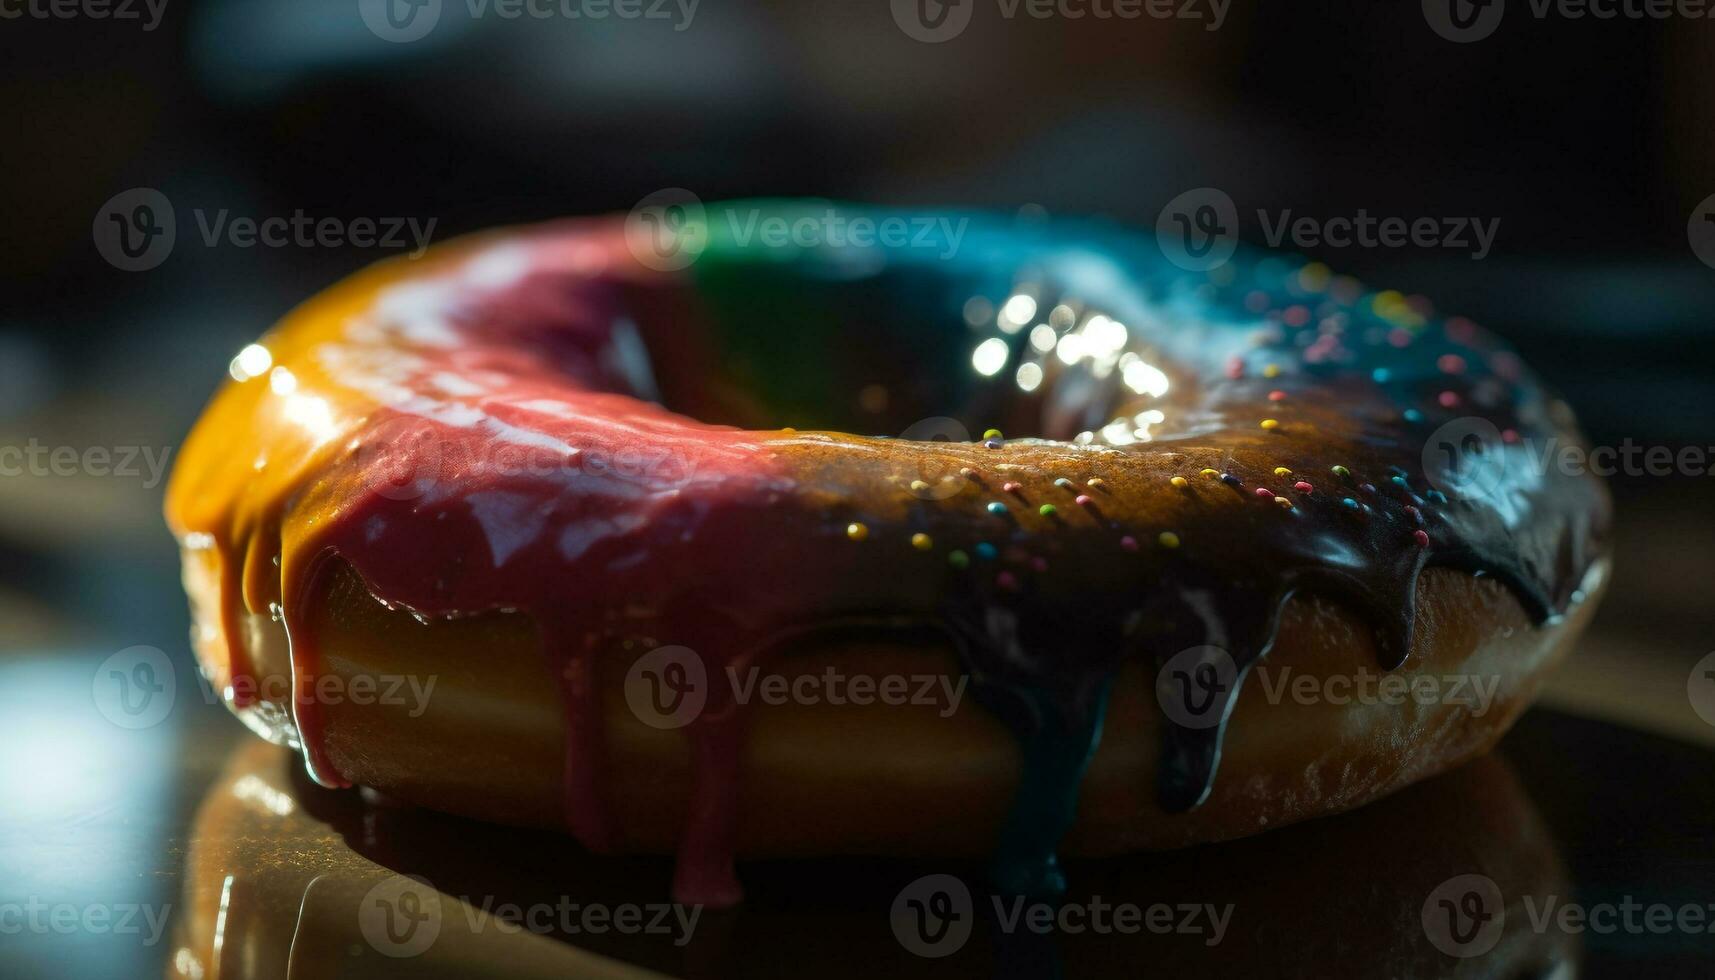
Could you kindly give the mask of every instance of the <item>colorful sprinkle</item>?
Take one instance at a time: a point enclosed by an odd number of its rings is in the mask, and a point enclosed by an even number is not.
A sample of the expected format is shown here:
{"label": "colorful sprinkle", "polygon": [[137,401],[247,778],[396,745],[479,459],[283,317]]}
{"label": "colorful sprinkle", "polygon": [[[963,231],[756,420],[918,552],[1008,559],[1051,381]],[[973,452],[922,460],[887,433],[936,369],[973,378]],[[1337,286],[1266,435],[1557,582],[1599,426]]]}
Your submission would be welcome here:
{"label": "colorful sprinkle", "polygon": [[1229,473],[1223,473],[1219,475],[1222,482],[1235,487],[1240,486],[1242,482],[1239,478]]}
{"label": "colorful sprinkle", "polygon": [[919,492],[929,490],[929,484],[921,480],[913,480],[910,485],[911,490]]}
{"label": "colorful sprinkle", "polygon": [[1070,490],[1074,485],[1070,479],[1062,477],[1057,479],[1053,482],[1055,486],[1060,488]]}
{"label": "colorful sprinkle", "polygon": [[991,515],[1001,516],[1007,514],[1007,508],[1004,503],[997,501],[992,501],[985,506],[987,510]]}
{"label": "colorful sprinkle", "polygon": [[1457,407],[1460,403],[1460,397],[1456,392],[1450,391],[1443,391],[1438,396],[1438,403],[1445,408],[1452,408]]}
{"label": "colorful sprinkle", "polygon": [[953,550],[948,555],[948,561],[950,565],[957,569],[964,569],[968,568],[970,561],[969,555],[962,550]]}
{"label": "colorful sprinkle", "polygon": [[1013,493],[1017,492],[1022,489],[1022,485],[1020,483],[1013,481],[1009,481],[1004,483],[1002,488],[1004,492]]}
{"label": "colorful sprinkle", "polygon": [[1017,591],[1019,587],[1018,579],[1010,572],[1002,571],[997,575],[996,582],[1000,587],[1009,591]]}
{"label": "colorful sprinkle", "polygon": [[1346,497],[1341,500],[1342,505],[1349,509],[1356,510],[1359,506],[1358,502],[1354,499],[1350,497]]}
{"label": "colorful sprinkle", "polygon": [[1211,478],[1217,478],[1223,476],[1218,471],[1212,468],[1204,468],[1200,470],[1200,475]]}
{"label": "colorful sprinkle", "polygon": [[1277,429],[1281,426],[1278,420],[1270,418],[1271,419],[1265,419],[1260,422],[1260,426],[1266,430],[1272,430]]}
{"label": "colorful sprinkle", "polygon": [[959,471],[960,475],[966,478],[972,478],[977,475],[976,471],[970,467],[963,467]]}
{"label": "colorful sprinkle", "polygon": [[1343,478],[1351,476],[1349,469],[1343,465],[1336,465],[1331,468],[1331,472],[1336,476]]}
{"label": "colorful sprinkle", "polygon": [[1277,476],[1284,477],[1292,475],[1292,470],[1283,466],[1279,466],[1273,469],[1273,473]]}
{"label": "colorful sprinkle", "polygon": [[1463,373],[1467,366],[1465,359],[1457,354],[1445,354],[1438,358],[1437,363],[1438,367],[1445,373],[1457,375]]}
{"label": "colorful sprinkle", "polygon": [[993,450],[997,450],[1003,447],[1003,441],[997,438],[989,438],[984,441],[983,445],[987,448]]}
{"label": "colorful sprinkle", "polygon": [[1403,488],[1408,486],[1408,481],[1402,476],[1396,475],[1390,478],[1390,482]]}
{"label": "colorful sprinkle", "polygon": [[1075,497],[1075,503],[1080,506],[1089,507],[1093,502],[1093,498],[1087,495],[1080,494]]}
{"label": "colorful sprinkle", "polygon": [[1044,517],[1053,517],[1057,512],[1057,508],[1052,504],[1044,504],[1039,507],[1039,514]]}
{"label": "colorful sprinkle", "polygon": [[1422,421],[1424,417],[1420,410],[1413,408],[1409,408],[1402,413],[1403,417],[1407,422],[1418,423]]}
{"label": "colorful sprinkle", "polygon": [[1189,481],[1185,478],[1181,476],[1174,476],[1170,478],[1170,484],[1176,488],[1183,489],[1189,485]]}
{"label": "colorful sprinkle", "polygon": [[1421,512],[1418,507],[1407,505],[1404,510],[1417,524],[1423,524],[1423,517]]}
{"label": "colorful sprinkle", "polygon": [[1119,543],[1122,549],[1132,552],[1136,552],[1139,547],[1137,540],[1131,535],[1122,536]]}
{"label": "colorful sprinkle", "polygon": [[1313,492],[1313,486],[1309,482],[1303,481],[1299,481],[1294,484],[1294,489],[1304,493],[1308,493]]}
{"label": "colorful sprinkle", "polygon": [[1419,546],[1426,548],[1430,545],[1430,538],[1426,531],[1420,529],[1413,532],[1413,536]]}
{"label": "colorful sprinkle", "polygon": [[1257,487],[1254,492],[1256,496],[1264,498],[1273,498],[1275,495],[1272,490],[1262,487]]}
{"label": "colorful sprinkle", "polygon": [[1389,369],[1385,368],[1377,368],[1372,371],[1372,379],[1378,383],[1385,383],[1389,381],[1391,377],[1391,373]]}
{"label": "colorful sprinkle", "polygon": [[1277,496],[1272,499],[1277,504],[1288,508],[1292,507],[1292,503],[1289,498]]}
{"label": "colorful sprinkle", "polygon": [[1176,533],[1169,531],[1163,531],[1158,536],[1158,541],[1163,547],[1171,549],[1178,548],[1182,542]]}
{"label": "colorful sprinkle", "polygon": [[1279,376],[1281,372],[1280,367],[1276,364],[1268,364],[1263,369],[1262,373],[1265,378],[1274,378]]}
{"label": "colorful sprinkle", "polygon": [[869,530],[865,524],[858,522],[853,522],[848,524],[845,530],[846,535],[850,540],[857,541],[861,541],[866,540],[869,534]]}
{"label": "colorful sprinkle", "polygon": [[1093,477],[1086,481],[1086,486],[1095,489],[1100,489],[1105,486],[1105,481],[1099,477]]}
{"label": "colorful sprinkle", "polygon": [[1444,493],[1438,490],[1431,489],[1425,493],[1425,497],[1430,500],[1439,503],[1445,503],[1448,499]]}
{"label": "colorful sprinkle", "polygon": [[983,434],[984,440],[997,439],[1004,439],[1003,434],[1000,430],[993,428],[988,428]]}
{"label": "colorful sprinkle", "polygon": [[1376,490],[1375,486],[1370,483],[1363,483],[1358,487],[1361,491],[1367,494],[1374,494]]}
{"label": "colorful sprinkle", "polygon": [[1272,390],[1267,397],[1272,402],[1279,402],[1284,400],[1287,396],[1285,392],[1280,390]]}
{"label": "colorful sprinkle", "polygon": [[978,558],[986,560],[992,560],[997,556],[998,552],[997,548],[992,543],[986,542],[981,542],[976,545],[974,549]]}
{"label": "colorful sprinkle", "polygon": [[933,540],[928,534],[919,532],[912,535],[910,541],[913,547],[920,551],[929,551],[933,546]]}

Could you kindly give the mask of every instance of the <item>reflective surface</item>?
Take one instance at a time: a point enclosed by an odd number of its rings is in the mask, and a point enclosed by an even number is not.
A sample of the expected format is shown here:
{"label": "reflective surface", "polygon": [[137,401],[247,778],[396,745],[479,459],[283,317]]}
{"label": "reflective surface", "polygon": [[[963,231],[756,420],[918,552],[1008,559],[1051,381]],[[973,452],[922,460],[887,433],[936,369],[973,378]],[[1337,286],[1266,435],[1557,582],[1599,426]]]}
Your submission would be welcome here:
{"label": "reflective surface", "polygon": [[[1706,976],[1715,940],[1687,927],[1689,910],[1715,902],[1709,815],[1715,808],[1711,752],[1546,710],[1529,713],[1495,756],[1356,812],[1213,848],[1069,865],[1070,909],[1042,931],[1009,922],[1016,909],[982,892],[980,868],[903,862],[807,861],[747,864],[751,900],[732,913],[669,907],[667,861],[589,857],[558,836],[491,827],[311,785],[286,752],[249,736],[183,674],[166,678],[178,701],[164,722],[134,731],[112,721],[89,695],[101,657],[14,659],[0,666],[0,714],[10,723],[0,758],[0,976],[298,977],[387,976],[749,975],[1136,976],[1139,965],[1228,976],[1605,976],[1623,968],[1657,977]],[[1440,951],[1432,914],[1449,881],[1476,873],[1492,881],[1503,901],[1503,927],[1487,953],[1464,960]],[[968,936],[942,930],[928,959],[911,951],[913,920],[943,906],[919,880],[942,873],[969,883]],[[1672,928],[1650,931],[1651,906],[1676,909]],[[1567,928],[1568,904],[1593,915],[1582,931]],[[1617,928],[1595,931],[1604,906]],[[1626,901],[1640,907],[1626,927]]]}

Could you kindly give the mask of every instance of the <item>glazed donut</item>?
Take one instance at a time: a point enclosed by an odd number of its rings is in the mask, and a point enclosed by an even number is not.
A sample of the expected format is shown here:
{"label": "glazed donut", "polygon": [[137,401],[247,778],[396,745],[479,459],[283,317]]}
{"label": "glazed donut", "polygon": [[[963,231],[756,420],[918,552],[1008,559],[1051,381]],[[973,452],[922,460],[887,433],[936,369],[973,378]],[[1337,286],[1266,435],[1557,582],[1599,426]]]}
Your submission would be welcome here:
{"label": "glazed donut", "polygon": [[[680,228],[682,250],[639,249],[638,218],[568,222],[471,238],[369,269],[313,298],[240,356],[183,449],[167,494],[206,677],[239,715],[265,736],[301,748],[313,778],[493,821],[564,826],[592,851],[677,851],[676,896],[718,906],[739,900],[734,855],[991,853],[998,888],[1050,894],[1063,884],[1057,854],[1102,854],[1220,840],[1355,806],[1481,753],[1501,735],[1587,618],[1604,577],[1608,502],[1598,480],[1531,467],[1529,444],[1578,438],[1570,412],[1485,330],[1392,291],[1371,292],[1313,262],[1245,252],[1203,274],[1169,265],[1154,239],[1096,222],[1036,222],[837,209],[842,217],[919,231],[884,242],[750,237],[743,221],[710,219]],[[1403,682],[1482,679],[1489,699],[1292,697],[1244,679],[1262,662],[1324,685],[1390,672]],[[794,228],[834,208],[764,201],[718,209]],[[384,677],[433,680],[419,704],[355,694]],[[748,681],[760,671],[820,694],[763,704]],[[943,699],[900,697],[896,678],[926,678]]]}

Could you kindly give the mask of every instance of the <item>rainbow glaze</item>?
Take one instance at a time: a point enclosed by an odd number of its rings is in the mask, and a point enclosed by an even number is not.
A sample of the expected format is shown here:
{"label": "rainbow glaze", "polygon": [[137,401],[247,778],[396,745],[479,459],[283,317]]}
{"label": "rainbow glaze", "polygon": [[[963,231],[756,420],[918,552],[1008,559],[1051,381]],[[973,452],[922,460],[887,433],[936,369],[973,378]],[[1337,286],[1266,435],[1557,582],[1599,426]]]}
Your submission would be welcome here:
{"label": "rainbow glaze", "polygon": [[[768,246],[711,217],[706,251],[686,271],[658,272],[635,259],[617,221],[565,222],[441,246],[419,262],[388,262],[318,296],[263,339],[271,367],[226,384],[188,440],[169,488],[167,516],[189,560],[218,564],[230,680],[249,671],[240,617],[277,607],[290,640],[295,684],[312,684],[321,667],[306,608],[336,558],[351,565],[378,599],[430,618],[514,608],[536,617],[566,706],[566,826],[591,850],[610,848],[600,724],[590,698],[606,653],[639,636],[692,647],[714,666],[766,657],[780,638],[838,620],[913,621],[944,629],[960,652],[979,700],[1019,737],[1024,767],[994,866],[1004,888],[1043,893],[1059,885],[1056,846],[1070,823],[1116,669],[1134,656],[1161,662],[1191,645],[1221,644],[1243,674],[1268,652],[1281,605],[1298,589],[1337,596],[1374,624],[1385,668],[1399,665],[1409,648],[1416,577],[1430,563],[1496,576],[1539,621],[1565,610],[1604,544],[1607,500],[1594,479],[1531,470],[1520,441],[1576,437],[1569,415],[1491,335],[1394,292],[1373,293],[1312,263],[1249,253],[1205,276],[1168,266],[1149,237],[1091,221],[1024,226],[973,213],[957,246]],[[736,775],[743,714],[715,669],[709,708],[685,729],[698,768],[674,886],[680,900],[723,906],[739,900],[731,840],[744,803]],[[1469,413],[1515,435],[1499,448],[1500,482],[1480,494],[1429,490],[1422,471],[1430,432]],[[1166,727],[1157,795],[1168,811],[1194,808],[1211,791],[1225,728]],[[314,701],[294,698],[293,734],[318,782],[345,782],[324,748]],[[1336,488],[1291,502],[1257,486],[1278,471],[1332,474]],[[951,442],[872,437],[943,415],[984,436]],[[710,212],[819,215],[822,205],[754,201]],[[984,482],[1000,466],[1027,506],[1011,519]],[[994,338],[1008,345],[1000,371],[974,369],[972,348]],[[1031,345],[1032,325],[1064,310],[1052,352]],[[1055,508],[1073,486],[1091,487],[1093,505]],[[1031,324],[1004,320],[1017,296],[1030,297]],[[551,468],[508,465],[522,453],[554,460]],[[911,219],[911,214],[843,208],[843,214]],[[1025,389],[1021,365],[1039,366],[1041,381]],[[886,405],[859,396],[881,384]]]}

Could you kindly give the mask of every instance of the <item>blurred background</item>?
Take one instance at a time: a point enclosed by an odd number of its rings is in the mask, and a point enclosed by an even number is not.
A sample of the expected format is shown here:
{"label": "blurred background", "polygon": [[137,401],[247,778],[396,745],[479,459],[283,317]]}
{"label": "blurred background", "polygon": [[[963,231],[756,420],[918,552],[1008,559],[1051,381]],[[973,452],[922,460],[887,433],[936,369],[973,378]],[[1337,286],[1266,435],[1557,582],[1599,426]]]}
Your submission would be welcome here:
{"label": "blurred background", "polygon": [[[1715,245],[1698,246],[1694,230],[1715,205],[1715,20],[1537,17],[1518,0],[1491,34],[1459,44],[1440,34],[1417,3],[1189,3],[1200,19],[1005,18],[996,2],[962,0],[969,25],[939,44],[916,38],[886,0],[712,0],[643,6],[661,16],[508,18],[447,0],[428,32],[409,40],[360,0],[138,0],[131,19],[34,14],[48,5],[0,0],[0,446],[139,448],[136,476],[38,473],[0,477],[0,722],[49,718],[62,695],[86,706],[90,664],[131,645],[157,646],[173,657],[194,717],[134,749],[186,751],[202,732],[237,729],[197,692],[175,550],[160,518],[162,487],[147,462],[170,457],[237,351],[302,298],[393,249],[205,244],[194,215],[433,219],[435,240],[496,224],[627,209],[650,192],[681,186],[704,198],[782,194],[1107,216],[1148,228],[1170,198],[1195,187],[1222,188],[1245,214],[1497,220],[1493,249],[1324,247],[1300,250],[1376,285],[1422,294],[1503,334],[1566,396],[1595,444],[1715,447]],[[1591,635],[1549,694],[1549,702],[1688,740],[1715,743],[1715,731],[1688,704],[1687,672],[1715,647],[1708,593],[1715,578],[1715,481],[1707,472],[1615,476],[1618,546],[1614,584]],[[118,268],[97,250],[108,201],[137,187],[158,190],[177,212],[177,243],[164,261],[142,272]],[[75,781],[78,757],[12,746],[0,763],[48,769]],[[1245,217],[1241,236],[1263,245],[1262,225]]]}

